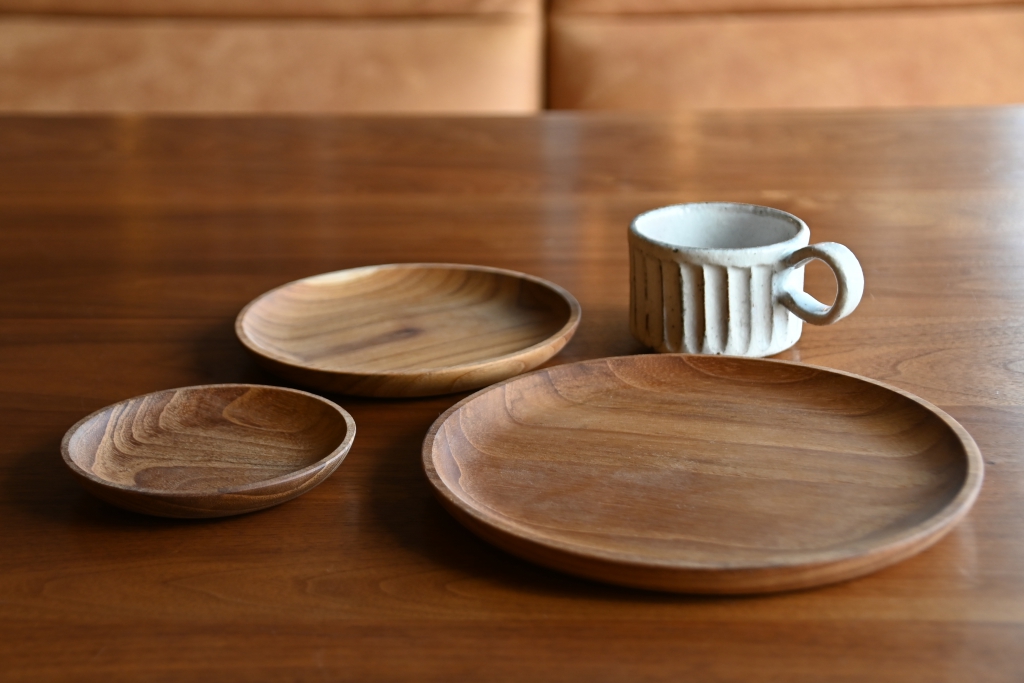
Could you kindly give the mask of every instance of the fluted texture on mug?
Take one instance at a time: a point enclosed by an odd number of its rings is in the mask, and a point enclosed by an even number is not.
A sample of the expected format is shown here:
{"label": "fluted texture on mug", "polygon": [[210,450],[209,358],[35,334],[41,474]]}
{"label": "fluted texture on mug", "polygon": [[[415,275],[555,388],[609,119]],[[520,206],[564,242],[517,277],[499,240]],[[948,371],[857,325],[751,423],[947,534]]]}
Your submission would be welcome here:
{"label": "fluted texture on mug", "polygon": [[631,263],[631,332],[642,342],[661,352],[677,352],[758,356],[771,355],[791,346],[800,337],[801,322],[775,301],[772,288],[774,269],[766,265],[743,267],[679,263],[663,260],[633,249]]}

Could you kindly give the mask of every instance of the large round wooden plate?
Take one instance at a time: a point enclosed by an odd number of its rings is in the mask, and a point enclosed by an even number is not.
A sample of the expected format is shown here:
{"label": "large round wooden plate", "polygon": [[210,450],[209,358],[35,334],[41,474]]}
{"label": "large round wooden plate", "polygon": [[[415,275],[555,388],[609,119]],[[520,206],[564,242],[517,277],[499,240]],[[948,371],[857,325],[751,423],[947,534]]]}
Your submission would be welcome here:
{"label": "large round wooden plate", "polygon": [[751,593],[804,588],[857,577],[906,558],[933,544],[967,513],[982,486],[983,462],[973,439],[951,416],[907,392],[847,373],[782,361],[702,356],[650,355],[596,360],[547,368],[483,390],[453,406],[434,423],[422,447],[425,471],[440,501],[460,522],[485,539],[521,557],[568,573],[628,586],[696,593]]}
{"label": "large round wooden plate", "polygon": [[270,370],[294,382],[319,389],[366,396],[425,396],[479,388],[537,367],[564,347],[578,326],[581,308],[573,296],[553,283],[517,272],[478,266],[443,264],[391,264],[338,271],[293,282],[266,293],[247,305],[236,319],[236,333],[244,345]]}

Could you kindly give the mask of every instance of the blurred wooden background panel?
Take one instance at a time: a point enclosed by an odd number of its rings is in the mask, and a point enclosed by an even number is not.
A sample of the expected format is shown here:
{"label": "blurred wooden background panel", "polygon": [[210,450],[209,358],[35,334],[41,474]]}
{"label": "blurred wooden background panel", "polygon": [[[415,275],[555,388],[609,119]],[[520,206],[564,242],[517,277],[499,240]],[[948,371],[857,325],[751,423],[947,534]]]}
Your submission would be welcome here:
{"label": "blurred wooden background panel", "polygon": [[523,14],[536,15],[540,8],[539,0],[0,0],[0,12],[40,14],[143,16],[165,16],[301,17],[346,17],[397,16],[416,17],[440,15]]}
{"label": "blurred wooden background panel", "polygon": [[[718,109],[978,105],[1024,103],[1024,5],[878,9],[874,10],[744,12],[743,0],[704,0],[705,6],[729,8],[723,12],[659,14],[583,12],[582,1],[553,16],[550,35],[549,104],[556,109],[660,110],[678,108]],[[789,2],[812,4],[821,0],[776,0],[781,8]]]}
{"label": "blurred wooden background panel", "polygon": [[541,20],[538,13],[491,13],[474,15],[340,19],[305,19],[36,15],[0,14],[0,112],[316,113],[532,113],[541,107]]}
{"label": "blurred wooden background panel", "polygon": [[[684,14],[791,11],[800,10],[829,11],[849,9],[963,6],[981,5],[986,6],[1012,4],[1015,0],[803,0],[549,0],[550,11],[554,14],[595,15],[674,15]],[[87,3],[93,0],[0,0],[0,7],[5,3]],[[143,2],[146,0],[105,0],[109,2]],[[191,0],[160,0],[164,2],[184,3]]]}

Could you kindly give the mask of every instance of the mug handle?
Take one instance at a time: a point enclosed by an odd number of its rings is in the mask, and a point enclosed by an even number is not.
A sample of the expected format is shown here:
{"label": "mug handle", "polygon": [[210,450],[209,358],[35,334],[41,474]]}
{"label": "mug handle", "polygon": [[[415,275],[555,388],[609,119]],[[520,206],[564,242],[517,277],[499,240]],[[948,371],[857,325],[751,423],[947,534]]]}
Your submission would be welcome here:
{"label": "mug handle", "polygon": [[[844,318],[856,308],[862,297],[864,286],[864,278],[862,268],[854,254],[844,245],[832,242],[825,242],[804,247],[794,252],[783,261],[785,269],[776,276],[776,297],[779,302],[799,318],[806,322],[818,325],[832,324]],[[813,259],[821,260],[832,269],[837,283],[837,293],[834,303],[830,306],[825,305],[795,285],[793,275],[800,268]]]}

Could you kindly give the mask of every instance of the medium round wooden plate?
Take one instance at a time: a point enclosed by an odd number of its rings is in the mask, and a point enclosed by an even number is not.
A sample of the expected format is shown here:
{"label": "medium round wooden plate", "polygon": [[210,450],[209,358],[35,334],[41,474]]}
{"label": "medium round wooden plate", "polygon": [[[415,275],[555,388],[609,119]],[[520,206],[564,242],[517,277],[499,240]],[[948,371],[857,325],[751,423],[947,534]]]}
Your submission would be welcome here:
{"label": "medium round wooden plate", "polygon": [[983,462],[973,439],[951,416],[909,393],[851,374],[782,361],[660,354],[596,360],[547,368],[483,390],[453,406],[434,423],[423,444],[423,467],[440,501],[459,521],[486,540],[524,558],[572,574],[628,586],[696,593],[747,593],[798,589],[853,578],[899,561],[933,544],[967,513],[982,486]]}
{"label": "medium round wooden plate", "polygon": [[244,345],[270,370],[294,382],[319,389],[366,396],[425,396],[479,388],[537,367],[564,347],[578,326],[581,308],[573,296],[557,285],[522,273],[485,267],[447,264],[393,264],[344,270],[299,280],[265,293],[246,306],[236,319],[236,333]]}
{"label": "medium round wooden plate", "polygon": [[67,432],[61,445],[64,461],[86,489],[108,502],[133,511],[162,516],[192,518],[229,516],[271,507],[305,493],[326,479],[344,460],[355,438],[355,423],[346,411],[326,399],[298,390],[247,384],[225,384],[188,387],[157,392],[116,403],[82,419]]}

